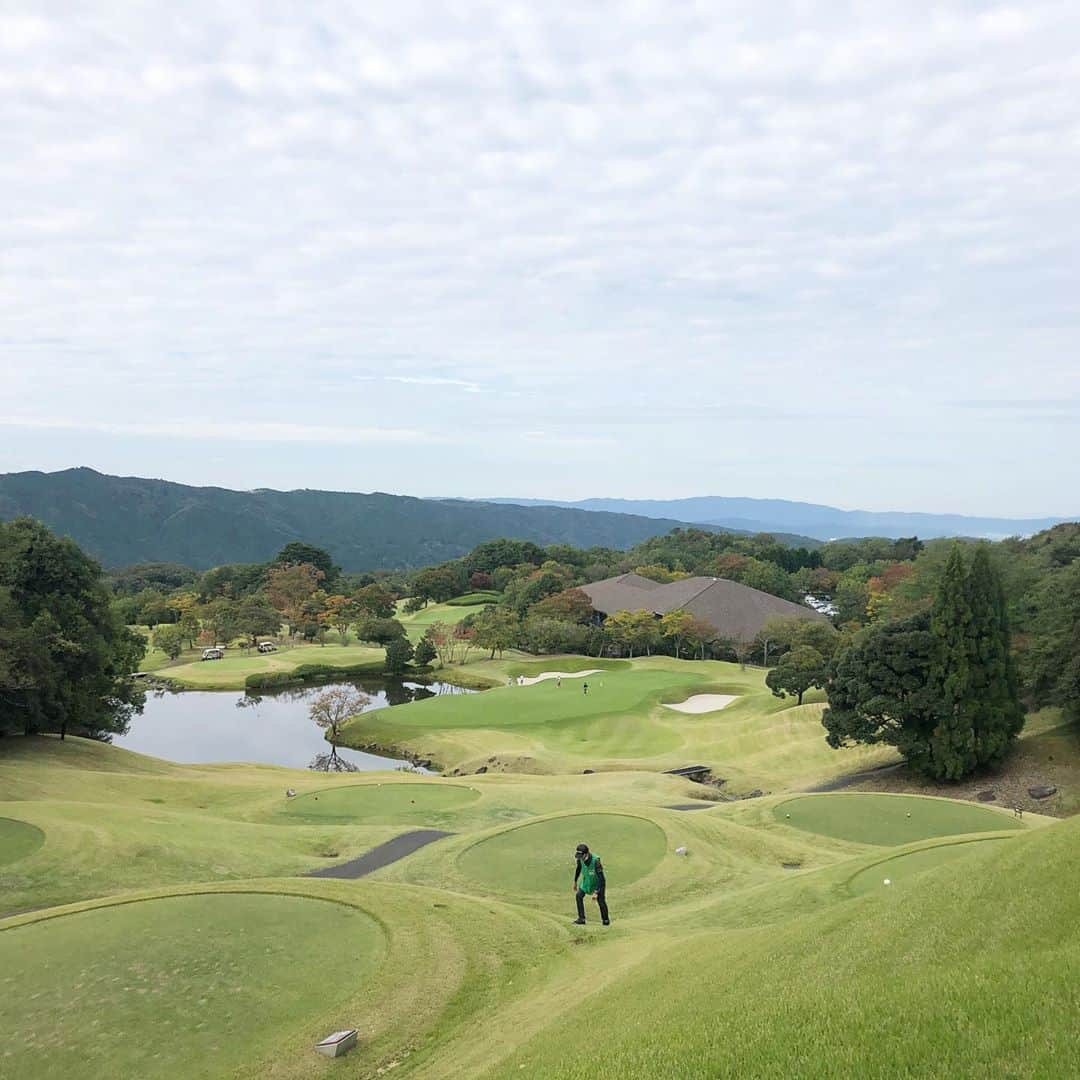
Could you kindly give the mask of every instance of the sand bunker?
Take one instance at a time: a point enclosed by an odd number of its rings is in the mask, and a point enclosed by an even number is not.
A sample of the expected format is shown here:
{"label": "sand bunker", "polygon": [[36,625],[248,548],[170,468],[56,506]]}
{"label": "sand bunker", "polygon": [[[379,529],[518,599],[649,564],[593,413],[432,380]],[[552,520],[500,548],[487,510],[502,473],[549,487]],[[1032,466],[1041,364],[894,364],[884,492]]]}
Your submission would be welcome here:
{"label": "sand bunker", "polygon": [[526,677],[521,680],[521,685],[533,685],[542,681],[558,678],[576,678],[588,676],[601,673],[601,669],[591,669],[571,673],[555,671],[541,673],[534,677]]}
{"label": "sand bunker", "polygon": [[732,702],[738,699],[738,695],[710,694],[694,695],[681,703],[665,704],[666,708],[689,714],[699,714],[717,711],[726,707]]}

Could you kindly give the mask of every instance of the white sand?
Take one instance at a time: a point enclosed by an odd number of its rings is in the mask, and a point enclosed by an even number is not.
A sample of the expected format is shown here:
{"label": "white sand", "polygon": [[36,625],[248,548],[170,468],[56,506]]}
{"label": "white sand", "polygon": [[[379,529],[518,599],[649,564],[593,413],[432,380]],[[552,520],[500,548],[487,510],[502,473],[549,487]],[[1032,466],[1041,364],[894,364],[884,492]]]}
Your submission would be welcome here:
{"label": "white sand", "polygon": [[683,702],[672,704],[666,704],[665,707],[684,713],[699,714],[721,710],[737,699],[738,695],[708,694],[701,694],[689,698]]}
{"label": "white sand", "polygon": [[524,678],[521,685],[533,685],[542,681],[557,678],[578,678],[601,673],[601,669],[590,669],[571,673],[554,671],[541,673],[534,677],[528,677]]}

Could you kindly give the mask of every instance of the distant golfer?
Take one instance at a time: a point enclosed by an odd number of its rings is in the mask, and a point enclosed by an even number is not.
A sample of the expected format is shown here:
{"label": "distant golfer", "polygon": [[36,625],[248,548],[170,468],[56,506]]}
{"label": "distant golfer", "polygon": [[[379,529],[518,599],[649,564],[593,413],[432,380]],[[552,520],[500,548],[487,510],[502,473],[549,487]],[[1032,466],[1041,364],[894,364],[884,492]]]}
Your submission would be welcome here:
{"label": "distant golfer", "polygon": [[574,876],[574,888],[578,917],[574,922],[577,926],[586,924],[584,901],[585,895],[595,895],[603,925],[610,925],[609,913],[606,901],[606,881],[603,867],[599,856],[591,852],[586,844],[582,843],[577,846],[575,854],[576,864]]}
{"label": "distant golfer", "polygon": [[584,681],[583,686],[583,694],[586,695],[588,694],[588,683]]}
{"label": "distant golfer", "polygon": [[561,676],[557,676],[556,679],[556,686],[557,688],[561,688]]}

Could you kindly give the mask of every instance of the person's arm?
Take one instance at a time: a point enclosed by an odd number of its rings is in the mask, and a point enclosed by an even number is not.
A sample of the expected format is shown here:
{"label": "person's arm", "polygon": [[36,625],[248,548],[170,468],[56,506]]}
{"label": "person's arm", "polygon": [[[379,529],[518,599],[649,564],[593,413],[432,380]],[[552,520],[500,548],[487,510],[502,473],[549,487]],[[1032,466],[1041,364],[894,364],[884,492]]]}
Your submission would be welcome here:
{"label": "person's arm", "polygon": [[575,860],[574,886],[576,887],[581,873],[581,860]]}
{"label": "person's arm", "polygon": [[598,890],[606,889],[606,880],[603,867],[601,862],[598,858],[594,860],[595,871],[597,880]]}

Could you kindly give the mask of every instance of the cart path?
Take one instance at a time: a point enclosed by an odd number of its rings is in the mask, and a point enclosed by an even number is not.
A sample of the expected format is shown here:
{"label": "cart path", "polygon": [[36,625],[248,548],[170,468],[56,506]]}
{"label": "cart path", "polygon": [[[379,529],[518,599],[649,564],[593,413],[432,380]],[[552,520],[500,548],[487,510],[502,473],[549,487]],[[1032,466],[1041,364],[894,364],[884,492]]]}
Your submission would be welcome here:
{"label": "cart path", "polygon": [[343,863],[308,872],[305,876],[326,878],[357,879],[402,859],[434,841],[455,834],[435,829],[418,829],[400,835],[375,847],[363,855]]}

